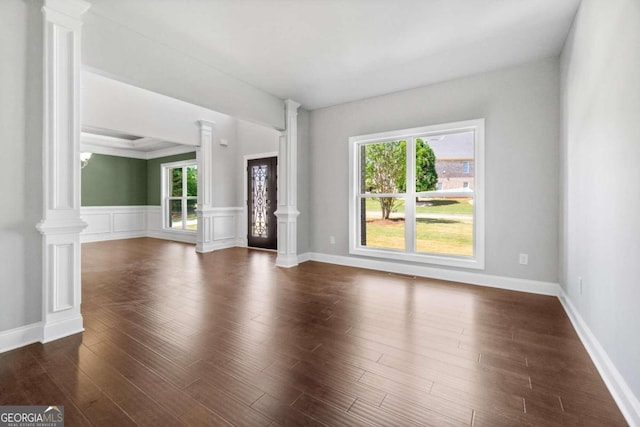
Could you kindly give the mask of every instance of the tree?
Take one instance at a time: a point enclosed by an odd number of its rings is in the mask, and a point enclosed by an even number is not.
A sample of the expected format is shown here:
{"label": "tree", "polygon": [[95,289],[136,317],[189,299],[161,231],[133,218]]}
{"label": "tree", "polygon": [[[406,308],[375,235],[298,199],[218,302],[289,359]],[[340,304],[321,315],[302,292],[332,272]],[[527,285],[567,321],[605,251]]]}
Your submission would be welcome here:
{"label": "tree", "polygon": [[[363,145],[361,154],[365,160],[364,187],[365,191],[378,194],[401,193],[406,192],[406,141],[393,141],[387,142]],[[416,191],[430,191],[436,189],[437,177],[435,166],[435,155],[427,142],[421,139],[416,139]],[[398,200],[391,197],[382,197],[378,198],[380,205],[383,219],[389,219],[391,213],[396,208]]]}
{"label": "tree", "polygon": [[188,166],[187,169],[187,196],[197,196],[197,166]]}
{"label": "tree", "polygon": [[[197,166],[186,166],[186,172],[187,196],[197,196]],[[178,197],[182,196],[183,175],[183,171],[182,167],[172,168],[172,196],[176,196]]]}
{"label": "tree", "polygon": [[[364,145],[363,149],[366,162],[366,173],[365,190],[377,194],[404,192],[406,188],[406,141],[393,141],[388,142]],[[390,215],[397,203],[396,199],[389,197],[378,198],[380,205],[383,219],[388,219]]]}
{"label": "tree", "polygon": [[431,191],[436,190],[437,186],[438,177],[436,169],[436,157],[428,142],[418,138],[416,140],[416,192],[427,191]]}

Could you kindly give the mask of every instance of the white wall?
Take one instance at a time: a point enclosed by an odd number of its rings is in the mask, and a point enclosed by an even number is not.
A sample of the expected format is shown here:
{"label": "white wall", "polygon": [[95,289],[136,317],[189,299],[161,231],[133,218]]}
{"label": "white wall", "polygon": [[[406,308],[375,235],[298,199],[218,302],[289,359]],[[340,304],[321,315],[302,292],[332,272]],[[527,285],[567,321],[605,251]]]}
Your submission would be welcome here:
{"label": "white wall", "polygon": [[42,20],[39,2],[27,2],[19,0],[3,0],[0,4],[0,50],[2,57],[0,64],[0,157],[3,161],[0,176],[2,191],[0,222],[0,310],[0,339],[4,331],[41,321],[42,277],[42,239],[34,227],[42,219],[42,65]]}
{"label": "white wall", "polygon": [[284,127],[283,100],[208,66],[196,58],[145,37],[138,33],[96,14],[90,9],[84,17],[82,63],[109,76],[140,87],[235,117],[252,121],[280,129]]}
{"label": "white wall", "polygon": [[[311,112],[311,179],[310,183],[311,237],[314,252],[348,256],[348,137],[356,135],[479,118],[486,118],[486,274],[557,283],[558,182],[559,110],[559,64],[557,59],[549,59],[515,68],[492,72],[398,93],[364,100]],[[529,253],[529,266],[518,265],[518,253]],[[329,235],[336,235],[336,245],[329,245]]]}
{"label": "white wall", "polygon": [[[635,0],[600,1],[584,0],[562,54],[562,81],[563,105],[561,247],[562,260],[560,282],[581,317],[602,346],[635,395],[635,406],[640,395],[640,341],[637,328],[640,323],[640,263],[640,200],[638,189],[640,181],[640,141],[640,3]],[[636,406],[635,422],[640,426],[640,406]],[[584,283],[580,292],[579,276]]]}

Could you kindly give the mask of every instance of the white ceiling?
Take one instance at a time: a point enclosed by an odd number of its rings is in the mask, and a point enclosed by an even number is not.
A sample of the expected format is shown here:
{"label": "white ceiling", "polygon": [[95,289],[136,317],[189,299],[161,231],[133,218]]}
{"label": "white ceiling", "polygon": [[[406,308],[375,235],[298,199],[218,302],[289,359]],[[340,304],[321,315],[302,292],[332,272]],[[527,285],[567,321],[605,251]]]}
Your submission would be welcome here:
{"label": "white ceiling", "polygon": [[302,103],[305,108],[313,109],[402,90],[509,66],[559,54],[579,4],[580,0],[190,0],[90,0],[93,5],[89,12],[111,19],[163,44],[196,57],[219,70],[282,98],[290,98]]}
{"label": "white ceiling", "polygon": [[116,156],[144,159],[150,159],[189,152],[193,152],[195,147],[157,139],[149,137],[137,136],[107,129],[83,126],[80,139],[80,151]]}

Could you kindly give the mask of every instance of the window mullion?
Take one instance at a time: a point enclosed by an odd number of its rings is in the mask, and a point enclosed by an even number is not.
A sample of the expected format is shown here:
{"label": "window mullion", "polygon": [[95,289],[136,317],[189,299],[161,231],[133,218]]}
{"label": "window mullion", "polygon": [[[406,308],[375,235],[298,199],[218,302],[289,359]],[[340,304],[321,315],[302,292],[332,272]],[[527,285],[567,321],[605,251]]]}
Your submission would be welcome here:
{"label": "window mullion", "polygon": [[365,145],[357,145],[356,148],[355,154],[358,164],[357,169],[359,172],[355,178],[356,179],[355,186],[356,194],[358,194],[355,210],[357,214],[356,235],[356,241],[358,246],[363,245],[366,243],[363,239],[363,227],[365,230],[365,234],[364,236],[366,240],[366,189],[365,187],[366,177],[365,170],[366,166],[365,149]]}
{"label": "window mullion", "polygon": [[413,253],[416,249],[416,243],[415,204],[415,170],[416,166],[415,157],[415,138],[408,138],[407,142],[406,159],[406,183],[405,206],[405,247],[407,252]]}
{"label": "window mullion", "polygon": [[187,166],[182,167],[182,201],[181,205],[182,211],[182,229],[185,230],[187,229]]}

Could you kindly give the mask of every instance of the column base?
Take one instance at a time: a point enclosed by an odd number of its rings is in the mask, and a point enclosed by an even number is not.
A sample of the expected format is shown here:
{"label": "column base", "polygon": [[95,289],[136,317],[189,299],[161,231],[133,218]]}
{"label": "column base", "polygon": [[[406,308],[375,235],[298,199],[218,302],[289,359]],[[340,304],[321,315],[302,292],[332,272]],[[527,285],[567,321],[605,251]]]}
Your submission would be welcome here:
{"label": "column base", "polygon": [[196,252],[201,253],[205,253],[213,251],[213,218],[214,210],[209,206],[201,206],[196,209],[197,219],[196,246]]}
{"label": "column base", "polygon": [[278,254],[276,260],[276,265],[277,267],[288,268],[296,267],[298,264],[298,257],[297,255],[287,254],[288,255],[282,254]]}
{"label": "column base", "polygon": [[79,333],[84,331],[83,324],[83,319],[81,314],[77,314],[74,317],[66,318],[56,321],[51,321],[43,324],[42,329],[42,338],[41,342],[45,343]]}
{"label": "column base", "polygon": [[299,214],[295,206],[280,206],[275,213],[278,219],[278,246],[276,262],[276,266],[280,267],[289,268],[294,267],[298,265],[297,250],[297,218]]}

